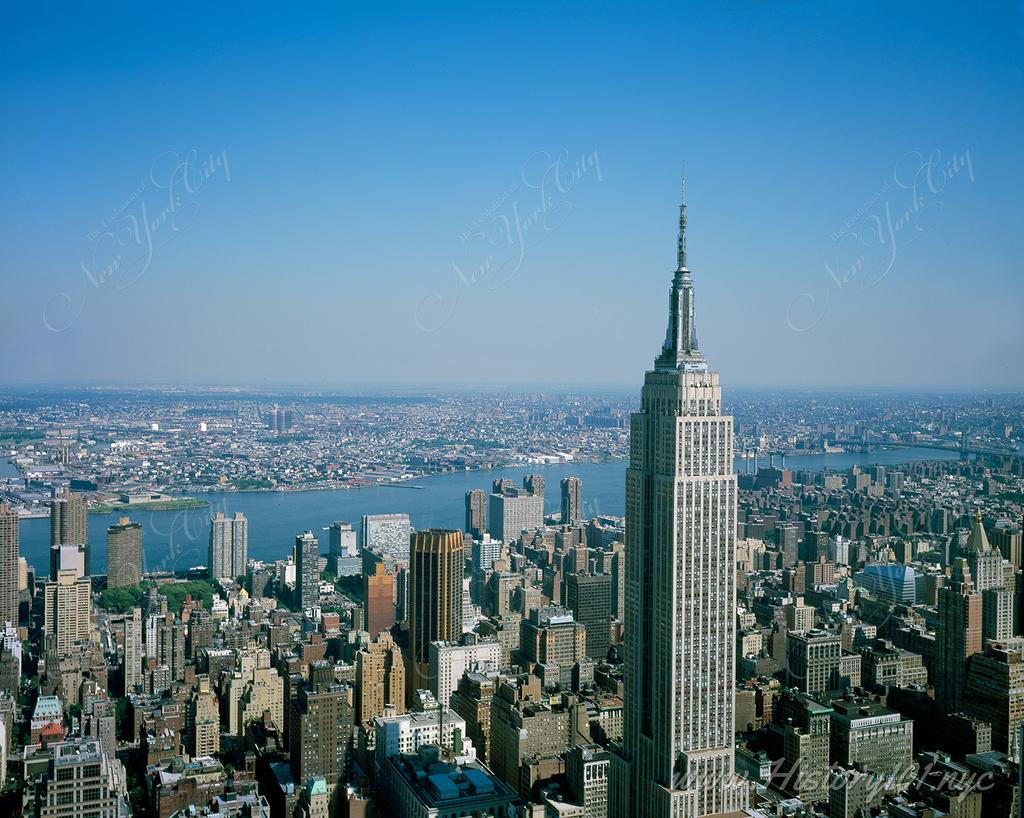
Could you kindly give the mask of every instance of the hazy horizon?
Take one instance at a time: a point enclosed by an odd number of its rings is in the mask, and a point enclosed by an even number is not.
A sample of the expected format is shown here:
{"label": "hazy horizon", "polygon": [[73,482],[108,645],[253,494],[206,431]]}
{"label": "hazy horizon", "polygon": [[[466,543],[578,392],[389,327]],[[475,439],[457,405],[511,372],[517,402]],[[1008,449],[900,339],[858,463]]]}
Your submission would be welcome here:
{"label": "hazy horizon", "polygon": [[[0,382],[0,389],[17,393],[23,391],[73,391],[77,389],[100,392],[133,391],[176,391],[185,394],[216,394],[220,391],[247,394],[265,393],[315,398],[319,395],[352,396],[402,394],[421,392],[499,394],[509,392],[535,391],[556,394],[621,394],[639,397],[639,388],[643,382],[642,373],[636,384],[585,384],[529,382],[500,384],[496,383],[427,383],[369,382],[345,384],[269,382],[264,383],[196,382],[10,382]],[[1024,396],[1024,388],[994,385],[969,388],[951,386],[873,385],[866,386],[826,384],[738,384],[723,384],[723,389],[728,392],[865,395],[874,394],[936,396]]]}

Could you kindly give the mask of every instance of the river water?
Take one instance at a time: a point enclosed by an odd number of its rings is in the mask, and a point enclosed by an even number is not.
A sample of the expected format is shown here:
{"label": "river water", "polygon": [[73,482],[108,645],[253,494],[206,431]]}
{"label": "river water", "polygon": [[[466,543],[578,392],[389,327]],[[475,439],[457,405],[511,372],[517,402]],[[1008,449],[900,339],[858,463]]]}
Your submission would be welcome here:
{"label": "river water", "polygon": [[[240,510],[249,520],[249,556],[261,560],[281,559],[289,554],[296,534],[310,528],[321,540],[321,551],[326,551],[328,532],[321,530],[335,520],[346,520],[357,527],[362,514],[408,513],[416,528],[437,527],[461,528],[464,523],[464,492],[475,487],[488,490],[493,480],[504,477],[519,481],[525,473],[540,473],[546,477],[545,511],[556,512],[560,503],[559,480],[571,474],[582,478],[585,517],[601,514],[620,516],[624,513],[624,476],[627,463],[621,460],[597,464],[586,463],[523,467],[432,475],[411,482],[420,488],[377,486],[347,490],[288,492],[237,492],[194,495],[210,501],[208,508],[155,512],[132,512],[131,518],[143,524],[144,570],[183,570],[206,562],[210,519],[216,510],[231,515]],[[876,463],[893,466],[912,461],[957,459],[957,453],[931,449],[906,448],[867,453],[845,453],[786,457],[787,469],[844,470],[855,464],[864,466]],[[20,523],[20,552],[40,571],[48,571],[49,519],[25,519]],[[92,563],[100,573],[106,564],[106,529],[122,515],[116,513],[89,516],[89,537],[92,548]],[[11,467],[0,459],[0,473],[12,473]],[[744,461],[736,460],[736,472],[744,472]]]}

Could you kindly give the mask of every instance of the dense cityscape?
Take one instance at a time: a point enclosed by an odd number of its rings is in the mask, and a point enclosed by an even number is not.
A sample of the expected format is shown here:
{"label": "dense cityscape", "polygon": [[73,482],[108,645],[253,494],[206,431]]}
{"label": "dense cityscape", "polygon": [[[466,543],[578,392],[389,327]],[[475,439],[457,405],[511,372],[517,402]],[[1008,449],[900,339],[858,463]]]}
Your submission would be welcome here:
{"label": "dense cityscape", "polygon": [[1015,227],[1024,213],[1024,3],[783,3],[449,3],[195,4],[5,4],[0,34],[3,192],[0,206],[0,818],[1024,818],[1024,230]]}
{"label": "dense cityscape", "polygon": [[[1019,774],[1024,733],[1024,639],[1021,634],[1024,461],[1018,449],[1024,406],[1021,396],[741,395],[729,402],[697,343],[693,278],[687,266],[685,203],[665,341],[640,397],[460,394],[363,396],[127,390],[9,391],[3,398],[0,426],[8,469],[0,512],[0,738],[3,799],[8,814],[159,817],[493,816],[499,818],[625,818],[629,816],[1013,816],[1020,808]],[[200,506],[207,494],[410,487],[426,476],[516,466],[528,472],[464,493],[462,527],[416,529],[408,513],[368,514],[294,532],[294,545],[264,560],[249,551],[259,536],[244,513],[209,512],[206,559],[176,570],[143,571],[145,527],[131,516]],[[571,474],[549,486],[545,468],[626,459],[624,516],[586,515],[586,482]],[[787,467],[786,459],[852,451],[890,461],[840,469]],[[19,529],[41,516],[49,517],[49,564],[19,555]],[[97,564],[88,515],[118,515],[106,529],[106,565]],[[945,458],[890,459],[901,448]]]}
{"label": "dense cityscape", "polygon": [[[8,503],[23,516],[48,516],[49,492],[56,485],[82,490],[96,507],[124,503],[173,505],[173,495],[215,492],[352,488],[377,484],[397,484],[430,474],[508,466],[607,461],[628,456],[628,420],[637,403],[628,395],[489,394],[329,395],[264,394],[235,390],[231,394],[171,389],[97,389],[0,391],[0,450],[19,470],[0,484]],[[737,456],[783,466],[785,456],[914,447],[977,454],[1015,454],[1018,450],[1024,412],[1020,396],[818,393],[753,393],[748,390],[724,401],[736,420]]]}

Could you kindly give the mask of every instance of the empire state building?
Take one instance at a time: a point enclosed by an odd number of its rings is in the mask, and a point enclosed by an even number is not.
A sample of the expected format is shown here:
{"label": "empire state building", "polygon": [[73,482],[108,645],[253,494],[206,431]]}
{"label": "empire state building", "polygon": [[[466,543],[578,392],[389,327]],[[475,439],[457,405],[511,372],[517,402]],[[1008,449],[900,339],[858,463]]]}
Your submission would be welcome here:
{"label": "empire state building", "polygon": [[692,818],[736,812],[747,806],[747,784],[734,776],[735,555],[737,484],[733,466],[733,419],[722,414],[720,376],[709,368],[696,340],[693,279],[686,264],[686,197],[680,208],[678,263],[671,286],[667,335],[653,369],[646,373],[640,410],[632,415],[630,463],[626,478],[626,635],[624,759],[613,775],[619,813],[656,818]]}

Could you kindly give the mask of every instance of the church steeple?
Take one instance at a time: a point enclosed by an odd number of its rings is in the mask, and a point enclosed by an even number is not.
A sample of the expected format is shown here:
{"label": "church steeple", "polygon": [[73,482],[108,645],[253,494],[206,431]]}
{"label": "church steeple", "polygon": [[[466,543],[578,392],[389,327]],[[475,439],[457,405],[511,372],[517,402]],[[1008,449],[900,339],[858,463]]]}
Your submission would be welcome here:
{"label": "church steeple", "polygon": [[674,276],[670,296],[669,321],[665,340],[661,353],[656,360],[655,367],[658,371],[682,369],[686,371],[707,371],[707,364],[698,347],[695,326],[694,296],[692,276],[686,265],[686,210],[684,177],[682,184],[677,251],[677,269]]}

